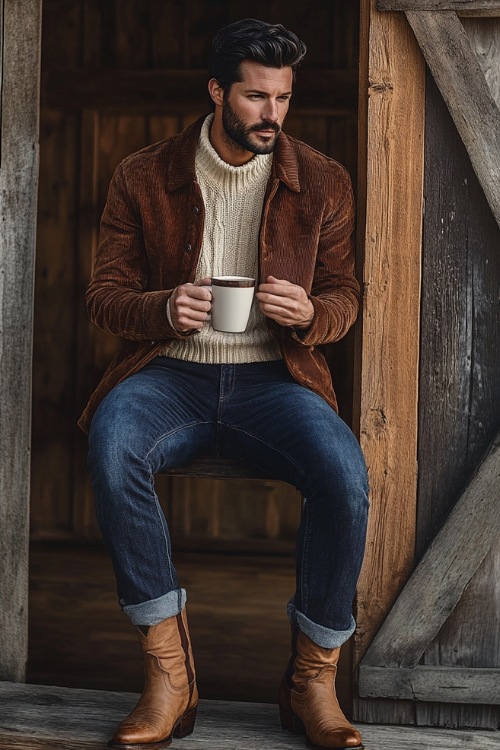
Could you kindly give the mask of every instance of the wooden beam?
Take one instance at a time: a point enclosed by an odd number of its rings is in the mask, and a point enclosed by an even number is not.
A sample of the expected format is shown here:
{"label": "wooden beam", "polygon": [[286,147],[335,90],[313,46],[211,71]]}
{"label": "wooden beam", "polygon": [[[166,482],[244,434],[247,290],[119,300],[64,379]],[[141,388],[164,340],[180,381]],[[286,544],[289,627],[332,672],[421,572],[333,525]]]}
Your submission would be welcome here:
{"label": "wooden beam", "polygon": [[450,667],[440,666],[418,666],[412,669],[361,666],[359,687],[362,697],[380,698],[381,697],[420,701],[492,705],[500,703],[500,669]]}
{"label": "wooden beam", "polygon": [[498,0],[378,0],[377,5],[378,9],[382,11],[444,11],[473,12],[475,13],[500,15],[500,9]]}
{"label": "wooden beam", "polygon": [[465,146],[496,221],[500,225],[500,111],[493,98],[468,37],[458,17],[453,13],[431,13],[410,11],[406,14],[436,82],[446,103]]}
{"label": "wooden beam", "polygon": [[366,87],[360,91],[360,112],[367,111],[361,122],[360,142],[367,141],[367,153],[360,160],[360,196],[366,195],[366,206],[360,206],[360,215],[367,218],[360,223],[359,248],[364,255],[363,272],[364,299],[360,335],[361,339],[359,396],[355,408],[355,417],[370,476],[371,504],[366,552],[357,594],[357,627],[354,650],[356,664],[360,660],[413,569],[416,514],[417,461],[417,420],[423,170],[423,155],[425,65],[411,30],[402,15],[377,13],[374,0],[369,0],[369,26],[363,26],[362,54],[368,54],[367,75],[361,74]]}
{"label": "wooden beam", "polygon": [[500,533],[500,514],[498,510],[500,479],[500,432],[481,465],[449,516],[445,524],[433,541],[395,604],[365,656],[363,664],[368,667],[381,667],[412,668],[416,667],[424,651],[436,635],[460,599],[464,590]]}
{"label": "wooden beam", "polygon": [[[205,70],[188,69],[162,70],[123,70],[119,69],[105,70],[77,69],[73,70],[46,70],[42,78],[42,105],[58,109],[97,109],[101,111],[118,110],[147,112],[192,111],[193,107],[208,106],[207,75]],[[355,109],[357,102],[358,70],[306,69],[299,70],[294,95],[294,112],[303,108],[326,109]]]}
{"label": "wooden beam", "polygon": [[0,4],[4,15],[0,25],[3,48],[0,58],[3,63],[0,79],[2,83],[0,193],[0,390],[1,396],[0,419],[0,546],[2,562],[0,581],[0,630],[2,637],[0,652],[0,680],[23,681],[27,654],[28,558],[30,462],[32,336],[32,321],[38,173],[38,131],[41,0],[19,0]]}

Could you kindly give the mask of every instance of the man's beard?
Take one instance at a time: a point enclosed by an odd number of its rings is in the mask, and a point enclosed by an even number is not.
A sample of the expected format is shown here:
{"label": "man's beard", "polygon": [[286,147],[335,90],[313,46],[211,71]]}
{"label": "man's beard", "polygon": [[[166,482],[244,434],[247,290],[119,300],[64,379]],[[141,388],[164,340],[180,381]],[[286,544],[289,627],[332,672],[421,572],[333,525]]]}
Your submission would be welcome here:
{"label": "man's beard", "polygon": [[[235,112],[226,99],[222,113],[222,121],[228,144],[234,148],[235,144],[242,149],[255,154],[270,154],[274,149],[276,141],[281,129],[277,123],[271,122],[261,122],[255,125],[247,126],[241,118]],[[275,130],[276,136],[266,143],[257,143],[250,139],[251,133],[262,129]]]}

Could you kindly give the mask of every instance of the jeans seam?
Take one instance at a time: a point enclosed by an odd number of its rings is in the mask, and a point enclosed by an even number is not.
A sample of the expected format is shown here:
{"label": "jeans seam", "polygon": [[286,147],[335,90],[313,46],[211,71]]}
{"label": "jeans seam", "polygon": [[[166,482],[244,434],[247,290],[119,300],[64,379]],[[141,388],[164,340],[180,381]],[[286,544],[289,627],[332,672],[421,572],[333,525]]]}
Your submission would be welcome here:
{"label": "jeans seam", "polygon": [[[168,572],[171,586],[174,587],[174,582],[172,570],[173,569],[172,562],[171,545],[169,541],[168,533],[165,527],[165,521],[164,516],[154,485],[153,472],[150,467],[149,476],[149,481],[150,489],[155,505],[156,511],[160,524],[165,545],[165,549],[168,566]],[[164,434],[159,438],[145,455],[144,461],[148,460],[153,451],[160,445],[162,441],[175,434],[201,424],[211,424],[207,422],[198,421],[182,426]]]}
{"label": "jeans seam", "polygon": [[303,478],[305,474],[300,467],[288,454],[251,433],[244,429],[221,423],[225,427],[230,430],[233,430],[244,434],[264,445],[271,451],[275,452],[284,457],[297,471]]}
{"label": "jeans seam", "polygon": [[165,545],[167,564],[171,587],[173,590],[175,586],[172,571],[172,561],[171,546],[169,543],[169,539],[168,534],[165,528],[165,520],[163,512],[160,505],[158,497],[154,488],[154,482],[152,473],[150,473],[149,482],[154,501],[157,514],[161,527]]}
{"label": "jeans seam", "polygon": [[301,598],[302,613],[306,614],[308,601],[308,592],[306,583],[306,579],[308,574],[308,570],[306,561],[308,552],[309,542],[309,515],[306,498],[304,498],[303,503],[302,514],[306,516],[303,520],[303,524],[305,522],[302,551],[302,556],[300,576]]}
{"label": "jeans seam", "polygon": [[158,446],[162,441],[171,436],[175,434],[191,428],[195,426],[206,424],[211,424],[211,421],[196,421],[198,422],[193,422],[187,425],[183,425],[164,434],[160,437],[157,440],[154,444],[148,451],[145,456],[145,460],[148,459],[151,454]]}

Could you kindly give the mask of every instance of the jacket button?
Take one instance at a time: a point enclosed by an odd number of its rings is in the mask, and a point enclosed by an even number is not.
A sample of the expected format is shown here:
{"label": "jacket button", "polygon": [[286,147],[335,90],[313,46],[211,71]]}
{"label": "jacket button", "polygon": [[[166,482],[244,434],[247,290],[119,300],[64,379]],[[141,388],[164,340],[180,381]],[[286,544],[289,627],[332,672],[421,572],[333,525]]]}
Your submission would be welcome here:
{"label": "jacket button", "polygon": [[191,252],[192,250],[192,245],[189,243],[187,243],[186,248],[186,252]]}
{"label": "jacket button", "polygon": [[200,211],[199,207],[195,206],[194,206],[192,210],[193,214],[197,215],[198,213],[199,215]]}

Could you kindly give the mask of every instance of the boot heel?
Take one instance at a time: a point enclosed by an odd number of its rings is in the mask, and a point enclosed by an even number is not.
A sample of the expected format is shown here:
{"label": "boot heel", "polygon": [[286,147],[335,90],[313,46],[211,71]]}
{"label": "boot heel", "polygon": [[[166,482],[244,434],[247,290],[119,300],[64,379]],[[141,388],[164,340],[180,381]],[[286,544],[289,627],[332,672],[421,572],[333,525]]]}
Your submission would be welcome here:
{"label": "boot heel", "polygon": [[284,731],[290,732],[296,735],[305,735],[305,729],[303,724],[301,720],[292,712],[280,706],[280,718],[281,726]]}
{"label": "boot heel", "polygon": [[194,727],[196,718],[197,707],[195,706],[183,715],[176,725],[173,731],[173,736],[177,738],[183,738],[189,735],[194,731]]}

